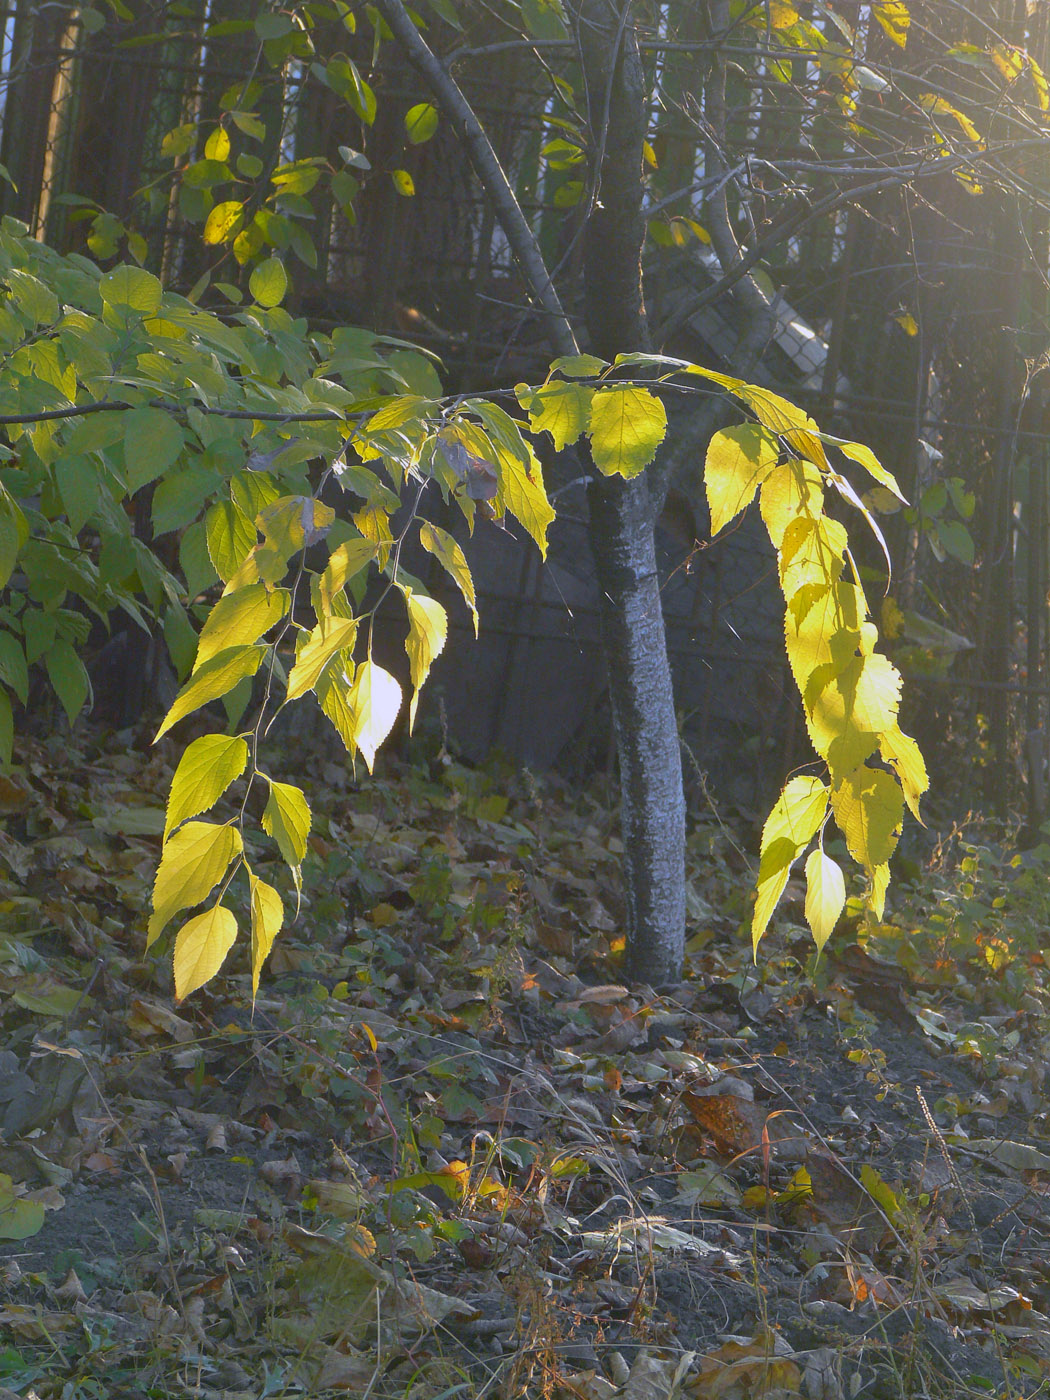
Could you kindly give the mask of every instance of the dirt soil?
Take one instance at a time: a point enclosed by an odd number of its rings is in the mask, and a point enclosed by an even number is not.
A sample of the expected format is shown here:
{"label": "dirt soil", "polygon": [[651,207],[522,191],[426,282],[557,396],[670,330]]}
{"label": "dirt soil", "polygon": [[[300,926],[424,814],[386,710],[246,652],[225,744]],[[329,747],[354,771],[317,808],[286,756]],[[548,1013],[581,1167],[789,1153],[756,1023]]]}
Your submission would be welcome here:
{"label": "dirt soil", "polygon": [[[122,739],[84,752],[31,744],[0,789],[0,1019],[0,1396],[447,1396],[697,1397],[830,1399],[1045,1395],[1050,1374],[1050,1255],[1046,1246],[1050,1131],[1042,1068],[1049,1027],[1031,885],[1011,884],[998,857],[960,876],[958,864],[924,871],[881,930],[846,930],[819,963],[788,913],[753,965],[745,935],[748,826],[699,813],[690,842],[690,949],[685,982],[668,988],[622,986],[616,823],[603,796],[433,759],[358,787],[338,764],[314,763],[312,847],[299,921],[279,938],[254,1004],[243,952],[203,991],[175,1005],[168,950],[142,951],[171,756],[128,752]],[[1009,920],[1023,910],[1029,926],[1012,946]]]}

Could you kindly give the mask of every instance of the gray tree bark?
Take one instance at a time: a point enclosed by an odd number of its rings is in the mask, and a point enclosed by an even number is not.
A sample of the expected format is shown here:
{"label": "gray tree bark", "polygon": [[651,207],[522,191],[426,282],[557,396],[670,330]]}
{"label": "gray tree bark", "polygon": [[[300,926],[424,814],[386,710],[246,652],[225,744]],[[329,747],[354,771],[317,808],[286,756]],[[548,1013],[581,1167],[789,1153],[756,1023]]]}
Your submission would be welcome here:
{"label": "gray tree bark", "polygon": [[[664,459],[631,481],[594,475],[589,490],[591,544],[600,591],[602,631],[620,772],[626,906],[626,969],[629,979],[659,984],[681,977],[685,922],[685,813],[679,740],[656,560],[655,523],[667,491],[666,453]],[[625,7],[621,14],[611,0],[581,0],[578,15],[580,49],[587,91],[593,164],[591,202],[584,233],[585,309],[592,350],[605,358],[650,348],[641,280],[641,251],[644,238],[642,169],[647,87],[635,36]]]}

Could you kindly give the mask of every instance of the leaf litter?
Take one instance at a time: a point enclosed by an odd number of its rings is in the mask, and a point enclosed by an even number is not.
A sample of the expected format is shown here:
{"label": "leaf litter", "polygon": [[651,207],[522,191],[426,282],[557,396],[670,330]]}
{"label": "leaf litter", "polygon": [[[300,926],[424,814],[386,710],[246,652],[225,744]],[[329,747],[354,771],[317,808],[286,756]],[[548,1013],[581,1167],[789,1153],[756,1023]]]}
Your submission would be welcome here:
{"label": "leaf litter", "polygon": [[[0,1393],[24,1396],[409,1396],[722,1397],[726,1400],[1043,1394],[1050,1378],[1050,1279],[1046,1234],[1050,1125],[1043,1070],[1050,1038],[1046,962],[1037,931],[1047,920],[1047,848],[1012,859],[983,828],[954,833],[899,892],[883,926],[847,925],[814,961],[797,890],[753,965],[747,901],[754,824],[695,811],[689,844],[689,953],[686,980],[672,987],[623,986],[618,830],[608,790],[449,761],[382,759],[382,776],[362,783],[319,751],[290,754],[315,810],[298,921],[277,940],[255,1001],[243,946],[207,989],[176,1005],[165,938],[145,953],[146,924],[174,748],[148,754],[99,737],[22,743],[0,798]],[[251,860],[295,904],[263,837]]]}

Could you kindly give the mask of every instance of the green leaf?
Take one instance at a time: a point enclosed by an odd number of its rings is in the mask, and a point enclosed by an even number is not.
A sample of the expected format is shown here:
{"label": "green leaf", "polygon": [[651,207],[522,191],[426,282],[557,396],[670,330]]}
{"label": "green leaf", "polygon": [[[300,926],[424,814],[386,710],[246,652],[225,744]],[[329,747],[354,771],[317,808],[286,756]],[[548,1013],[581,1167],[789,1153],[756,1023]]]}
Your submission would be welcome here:
{"label": "green leaf", "polygon": [[44,1224],[45,1208],[42,1203],[17,1195],[12,1177],[0,1172],[0,1240],[24,1240],[38,1233]]}
{"label": "green leaf", "polygon": [[428,675],[434,660],[443,650],[447,639],[447,613],[439,602],[424,595],[414,593],[406,587],[404,593],[409,619],[409,632],[406,645],[410,666],[410,674],[414,692],[410,705],[408,732],[412,732],[420,690]]}
{"label": "green leaf", "polygon": [[591,354],[581,354],[569,356],[559,357],[552,362],[550,368],[552,373],[559,373],[569,378],[585,378],[596,377],[609,367],[609,362]]}
{"label": "green leaf", "polygon": [[160,310],[162,298],[162,286],[157,278],[143,269],[132,265],[122,265],[101,276],[98,286],[103,301],[116,309],[135,312],[143,316],[155,316]]}
{"label": "green leaf", "polygon": [[0,681],[17,695],[23,706],[28,702],[28,666],[22,646],[12,634],[6,631],[0,631]]}
{"label": "green leaf", "polygon": [[124,414],[124,453],[128,491],[132,494],[161,475],[177,461],[185,446],[185,435],[182,428],[172,415],[160,409],[146,407]]}
{"label": "green leaf", "polygon": [[421,103],[413,106],[407,112],[404,120],[406,132],[409,142],[414,145],[423,144],[434,136],[438,123],[438,111],[431,103]]}
{"label": "green leaf", "polygon": [[475,591],[472,576],[464,554],[455,538],[439,527],[427,522],[421,522],[419,537],[421,545],[437,559],[459,588],[472,614],[476,638],[479,630],[479,617],[475,600]]}
{"label": "green leaf", "polygon": [[222,500],[210,507],[205,518],[205,528],[208,554],[215,569],[221,579],[228,583],[254,548],[259,536],[252,519],[232,500]]}
{"label": "green leaf", "polygon": [[805,866],[807,885],[805,912],[818,952],[822,950],[836,925],[845,903],[845,885],[843,873],[838,864],[819,847],[810,853]]}
{"label": "green leaf", "polygon": [[758,424],[744,423],[715,433],[708,447],[704,472],[705,488],[711,516],[711,536],[715,536],[750,504],[759,488],[776,467],[780,453],[779,445],[775,437]]}
{"label": "green leaf", "polygon": [[260,582],[224,594],[213,607],[201,630],[193,671],[195,675],[214,656],[223,651],[259,641],[284,618],[290,606],[290,595],[286,589],[269,589]]}
{"label": "green leaf", "polygon": [[515,390],[519,404],[529,415],[529,428],[534,435],[547,430],[551,435],[556,452],[578,440],[589,424],[591,405],[594,390],[583,384],[555,381],[536,390],[526,385],[518,385]]}
{"label": "green leaf", "polygon": [[181,928],[176,936],[173,958],[176,1000],[181,1001],[212,979],[217,974],[236,939],[237,925],[234,915],[222,905],[216,905],[211,909],[192,918]]}
{"label": "green leaf", "polygon": [[166,843],[155,880],[153,894],[153,913],[149,919],[147,948],[154,943],[175,913],[203,902],[223,877],[233,859],[243,852],[241,833],[233,826],[191,821],[182,826]]}
{"label": "green leaf", "polygon": [[862,767],[832,787],[831,803],[836,822],[844,836],[851,855],[870,872],[887,863],[896,847],[904,810],[904,795],[892,775],[881,770]]}
{"label": "green leaf", "polygon": [[288,288],[288,277],[283,263],[278,257],[271,257],[254,268],[249,280],[249,289],[252,296],[259,305],[269,308],[279,305],[283,300]]}
{"label": "green leaf", "polygon": [[19,308],[30,320],[34,326],[49,325],[59,318],[59,302],[53,291],[42,281],[28,272],[12,269],[1,275],[10,289],[12,299]]}
{"label": "green leaf", "polygon": [[389,734],[397,717],[401,702],[401,688],[395,677],[371,661],[367,660],[358,667],[347,702],[352,713],[354,743],[360,749],[370,774],[373,770],[376,751]]}
{"label": "green leaf", "polygon": [[311,812],[304,794],[298,787],[270,780],[270,793],[262,818],[263,830],[275,840],[286,863],[297,873],[305,854],[311,823]]}
{"label": "green leaf", "polygon": [[284,907],[280,894],[274,887],[249,872],[251,920],[251,948],[252,992],[253,1004],[257,995],[262,968],[284,921]]}
{"label": "green leaf", "polygon": [[666,432],[666,411],[662,402],[648,390],[631,384],[619,384],[593,392],[590,418],[591,449],[595,466],[606,476],[617,474],[629,478],[637,475],[652,462]]}
{"label": "green leaf", "polygon": [[65,455],[55,463],[54,469],[56,482],[70,528],[77,535],[98,508],[101,484],[99,468],[83,456]]}
{"label": "green leaf", "polygon": [[255,675],[267,650],[263,645],[237,646],[214,655],[198,669],[179,693],[164,719],[154,739],[154,744],[179,720],[204,705],[225,695],[244,678]]}
{"label": "green leaf", "polygon": [[45,662],[52,685],[61,702],[71,727],[87,702],[91,688],[86,668],[70,642],[60,637],[46,655]]}
{"label": "green leaf", "polygon": [[0,765],[10,767],[13,751],[14,729],[13,713],[10,698],[6,690],[0,688]]}
{"label": "green leaf", "polygon": [[245,769],[249,755],[248,743],[242,738],[223,735],[205,735],[191,743],[184,752],[174,775],[168,800],[164,831],[165,842],[172,831],[188,819],[210,808]]}
{"label": "green leaf", "polygon": [[563,41],[569,39],[569,32],[560,0],[521,0],[521,13],[525,28],[532,37],[540,40]]}

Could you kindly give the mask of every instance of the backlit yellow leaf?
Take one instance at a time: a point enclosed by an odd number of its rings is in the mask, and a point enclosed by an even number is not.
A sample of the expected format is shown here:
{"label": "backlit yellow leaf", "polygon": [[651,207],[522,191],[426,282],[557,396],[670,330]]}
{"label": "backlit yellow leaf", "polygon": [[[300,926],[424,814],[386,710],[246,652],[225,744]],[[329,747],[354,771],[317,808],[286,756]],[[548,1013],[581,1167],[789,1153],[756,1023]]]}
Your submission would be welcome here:
{"label": "backlit yellow leaf", "polygon": [[284,617],[290,604],[290,596],[285,589],[268,590],[263,583],[259,582],[233,592],[226,593],[214,605],[205,622],[200,634],[193,671],[198,672],[203,664],[221,651],[257,642]]}
{"label": "backlit yellow leaf", "polygon": [[893,42],[903,49],[906,45],[911,18],[908,6],[902,0],[873,0],[872,13],[884,31]]}
{"label": "backlit yellow leaf", "polygon": [[166,843],[155,880],[153,894],[153,913],[149,921],[147,948],[158,938],[174,914],[204,901],[225,874],[232,860],[243,851],[241,833],[234,826],[192,821],[183,826]]}
{"label": "backlit yellow leaf", "polygon": [[804,705],[809,733],[815,748],[826,760],[833,779],[848,775],[876,751],[883,734],[895,727],[900,700],[901,678],[888,659],[878,654],[854,656],[824,684],[821,670],[814,672],[807,682],[804,693]]}
{"label": "backlit yellow leaf", "polygon": [[211,807],[246,767],[249,755],[248,745],[243,738],[224,735],[206,735],[192,742],[183,753],[173,778],[167,806],[164,834],[166,841],[170,832],[190,817],[195,816]]}
{"label": "backlit yellow leaf", "polygon": [[284,920],[284,907],[279,892],[270,885],[249,872],[251,919],[251,947],[252,991],[253,1003],[257,995],[261,971]]}
{"label": "backlit yellow leaf", "polygon": [[901,784],[906,801],[915,818],[921,822],[919,807],[920,797],[928,790],[929,780],[923,756],[915,740],[902,732],[899,726],[895,725],[881,735],[879,747],[883,759],[892,766]]}
{"label": "backlit yellow leaf", "polygon": [[158,730],[154,743],[183,717],[211,701],[225,696],[242,680],[255,674],[267,649],[260,645],[247,645],[229,648],[214,655],[199,668],[179,693]]}
{"label": "backlit yellow leaf", "polygon": [[[810,706],[821,688],[853,659],[861,641],[861,626],[866,617],[866,607],[862,593],[855,585],[841,580],[829,589],[815,583],[800,589],[790,602],[785,614],[785,630],[788,658],[798,688]],[[811,694],[814,672],[819,673]]]}
{"label": "backlit yellow leaf", "polygon": [[638,475],[653,459],[665,435],[667,422],[664,404],[646,388],[629,384],[618,384],[594,392],[591,403],[590,422],[591,450],[595,465],[605,476],[618,475],[628,478]]}
{"label": "backlit yellow leaf", "polygon": [[846,840],[851,855],[869,871],[888,862],[896,846],[904,810],[904,799],[902,791],[892,776],[881,770],[862,767],[832,787],[831,804],[835,819]]}
{"label": "backlit yellow leaf", "polygon": [[815,520],[805,516],[789,523],[785,531],[779,555],[779,565],[782,589],[786,598],[793,598],[800,589],[809,584],[817,584],[829,587],[838,581],[842,571],[848,538],[845,527],[824,515]]}
{"label": "backlit yellow leaf", "polygon": [[776,438],[758,424],[744,423],[715,433],[707,450],[704,473],[705,488],[711,517],[711,535],[715,536],[751,503],[758,489],[777,465],[780,449]]}
{"label": "backlit yellow leaf", "polygon": [[262,816],[263,830],[275,840],[285,861],[296,875],[305,855],[307,839],[311,824],[311,812],[305,796],[299,787],[271,780],[269,797]]}
{"label": "backlit yellow leaf", "polygon": [[824,499],[821,475],[815,466],[807,462],[792,460],[774,468],[762,483],[760,495],[760,510],[771,541],[776,549],[780,549],[787,526],[793,520],[804,517],[816,520],[822,512]]}
{"label": "backlit yellow leaf", "polygon": [[353,715],[353,730],[354,742],[361,752],[369,771],[373,769],[376,751],[388,735],[396,719],[401,703],[401,687],[393,676],[370,660],[366,660],[358,668],[347,702]]}
{"label": "backlit yellow leaf", "polygon": [[556,380],[538,389],[533,389],[525,385],[518,385],[515,391],[520,405],[529,415],[530,430],[535,434],[546,431],[551,434],[556,452],[577,441],[588,425],[592,398],[594,391],[591,387],[578,383]]}
{"label": "backlit yellow leaf", "polygon": [[752,922],[753,947],[755,951],[787,883],[792,865],[818,830],[826,815],[828,804],[828,788],[816,777],[803,775],[793,779],[786,784],[763,828],[756,901]]}
{"label": "backlit yellow leaf", "polygon": [[345,541],[332,551],[327,565],[319,580],[319,596],[322,609],[325,613],[331,613],[335,598],[376,556],[377,548],[375,541],[363,538]]}
{"label": "backlit yellow leaf", "polygon": [[181,928],[176,936],[173,959],[176,1001],[181,1001],[214,977],[221,967],[236,938],[237,926],[234,915],[220,904],[191,919]]}
{"label": "backlit yellow leaf", "polygon": [[447,615],[442,605],[435,600],[406,588],[404,592],[409,618],[409,633],[406,644],[414,693],[410,704],[409,719],[409,732],[413,728],[420,690],[428,675],[433,661],[443,651],[447,637]]}
{"label": "backlit yellow leaf", "polygon": [[353,646],[358,626],[356,619],[331,617],[318,623],[311,632],[307,641],[300,651],[288,679],[287,698],[293,700],[314,689],[323,671],[341,651]]}
{"label": "backlit yellow leaf", "polygon": [[838,864],[819,847],[811,852],[806,862],[807,893],[805,903],[805,913],[819,953],[835,928],[845,903],[845,885],[843,873]]}
{"label": "backlit yellow leaf", "polygon": [[471,612],[474,624],[475,636],[478,636],[479,620],[475,599],[475,593],[472,575],[462,550],[455,538],[439,527],[427,522],[421,522],[419,537],[421,545],[438,560],[459,588]]}

